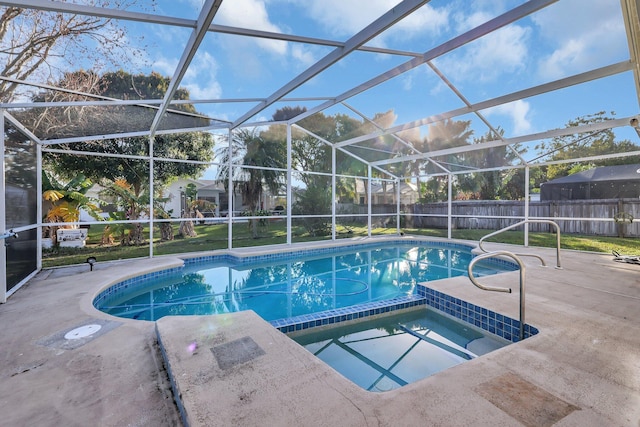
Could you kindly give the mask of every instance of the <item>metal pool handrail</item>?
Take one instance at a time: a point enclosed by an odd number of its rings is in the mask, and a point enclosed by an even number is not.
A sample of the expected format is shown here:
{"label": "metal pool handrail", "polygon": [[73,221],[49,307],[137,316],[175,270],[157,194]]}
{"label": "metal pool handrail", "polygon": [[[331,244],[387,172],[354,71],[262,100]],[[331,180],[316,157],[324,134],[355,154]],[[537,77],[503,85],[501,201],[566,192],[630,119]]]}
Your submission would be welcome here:
{"label": "metal pool handrail", "polygon": [[478,255],[472,259],[468,266],[468,274],[469,278],[474,285],[480,289],[490,291],[511,293],[512,292],[511,288],[493,287],[481,285],[473,275],[473,268],[476,263],[484,259],[500,256],[506,256],[511,258],[519,265],[520,271],[520,294],[519,319],[520,323],[519,328],[519,337],[520,341],[524,340],[525,310],[525,266],[521,259],[516,254],[506,251],[497,251]]}
{"label": "metal pool handrail", "polygon": [[[557,261],[555,269],[562,269],[561,265],[560,246],[561,234],[559,226],[556,222],[549,220],[534,220],[531,219],[527,220],[523,220],[519,222],[506,227],[486,235],[481,238],[478,242],[478,248],[485,253],[490,253],[482,247],[482,244],[485,239],[492,237],[510,229],[515,228],[522,225],[530,223],[546,223],[554,226],[556,230],[557,241],[556,248],[556,255]],[[519,252],[518,256],[529,256],[537,258],[540,260],[543,266],[547,266],[543,258],[537,255],[533,254],[520,254]]]}

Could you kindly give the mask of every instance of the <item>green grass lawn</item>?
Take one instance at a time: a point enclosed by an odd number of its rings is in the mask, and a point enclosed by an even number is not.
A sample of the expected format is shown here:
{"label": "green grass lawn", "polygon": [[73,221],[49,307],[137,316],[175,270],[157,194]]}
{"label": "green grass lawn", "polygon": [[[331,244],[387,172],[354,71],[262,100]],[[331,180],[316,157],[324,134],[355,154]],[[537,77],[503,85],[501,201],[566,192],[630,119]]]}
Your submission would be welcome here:
{"label": "green grass lawn", "polygon": [[[105,225],[94,225],[90,228],[86,246],[82,248],[56,248],[43,252],[43,268],[84,263],[88,257],[96,257],[98,262],[102,261],[149,257],[149,243],[138,246],[100,245]],[[154,230],[154,255],[162,255],[206,251],[227,248],[228,236],[228,228],[226,224],[209,225],[205,224],[194,226],[198,237],[184,238],[177,237],[178,223],[174,227],[175,240],[162,242],[159,239],[160,234],[158,230]],[[566,249],[609,253],[613,250],[626,255],[640,255],[640,239],[626,238],[570,235],[564,234],[561,238],[561,248]],[[259,238],[253,238],[248,224],[233,224],[233,247],[263,246],[286,243],[286,222],[281,220],[260,228]],[[556,234],[546,233],[529,233],[529,246],[548,247],[556,247]],[[522,245],[524,240],[523,231],[507,231],[487,241]],[[338,226],[337,238],[367,236],[366,226],[354,225],[346,227]],[[476,241],[493,230],[474,230],[453,230],[452,238]],[[331,236],[311,236],[301,227],[293,227],[292,242],[328,240]],[[447,230],[437,229],[403,229],[404,234],[438,237],[447,237]],[[373,235],[396,234],[396,228],[377,228],[372,230]],[[149,229],[144,230],[148,243]]]}

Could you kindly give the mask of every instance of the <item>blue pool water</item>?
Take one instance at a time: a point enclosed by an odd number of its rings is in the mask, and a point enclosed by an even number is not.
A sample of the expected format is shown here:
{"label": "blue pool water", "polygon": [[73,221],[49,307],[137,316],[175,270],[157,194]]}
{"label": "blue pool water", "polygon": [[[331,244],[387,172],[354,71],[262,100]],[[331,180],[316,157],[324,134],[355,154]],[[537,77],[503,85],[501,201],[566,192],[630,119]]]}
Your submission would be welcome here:
{"label": "blue pool water", "polygon": [[291,336],[297,342],[348,379],[367,391],[382,392],[398,388],[510,344],[507,340],[488,333],[467,323],[454,320],[431,309],[423,308],[403,313],[319,331],[313,330]]}
{"label": "blue pool water", "polygon": [[[168,315],[194,315],[217,314],[247,310],[253,310],[267,321],[271,321],[350,307],[356,305],[385,301],[416,294],[416,284],[446,278],[467,274],[467,266],[473,256],[469,247],[457,245],[419,243],[407,244],[352,246],[348,249],[334,249],[328,252],[280,254],[272,261],[265,261],[265,257],[234,258],[226,255],[204,260],[185,260],[185,268],[139,280],[129,280],[104,291],[93,301],[95,307],[114,316],[144,320],[155,320]],[[499,261],[489,260],[477,264],[474,272],[479,276],[517,269],[515,265]]]}

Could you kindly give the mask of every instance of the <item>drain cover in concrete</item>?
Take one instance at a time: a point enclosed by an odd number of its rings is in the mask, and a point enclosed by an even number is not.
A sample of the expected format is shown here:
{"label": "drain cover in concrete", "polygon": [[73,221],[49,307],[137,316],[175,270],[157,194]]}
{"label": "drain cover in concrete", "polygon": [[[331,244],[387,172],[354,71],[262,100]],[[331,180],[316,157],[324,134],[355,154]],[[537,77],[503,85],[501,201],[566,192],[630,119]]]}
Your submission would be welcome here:
{"label": "drain cover in concrete", "polygon": [[245,363],[265,354],[264,350],[260,347],[255,342],[251,337],[245,336],[243,338],[213,347],[211,350],[217,361],[220,369],[224,370],[229,369],[237,365]]}
{"label": "drain cover in concrete", "polygon": [[516,375],[512,373],[507,373],[479,385],[473,390],[478,394],[526,426],[537,427],[552,426],[560,420],[579,408],[566,402]]}
{"label": "drain cover in concrete", "polygon": [[91,324],[83,326],[74,329],[68,332],[63,337],[68,340],[72,340],[84,338],[92,335],[100,330],[102,326],[97,324]]}
{"label": "drain cover in concrete", "polygon": [[68,350],[77,348],[105,334],[121,325],[121,322],[112,321],[100,319],[91,319],[80,324],[72,328],[57,332],[54,334],[36,341],[37,344],[50,347]]}

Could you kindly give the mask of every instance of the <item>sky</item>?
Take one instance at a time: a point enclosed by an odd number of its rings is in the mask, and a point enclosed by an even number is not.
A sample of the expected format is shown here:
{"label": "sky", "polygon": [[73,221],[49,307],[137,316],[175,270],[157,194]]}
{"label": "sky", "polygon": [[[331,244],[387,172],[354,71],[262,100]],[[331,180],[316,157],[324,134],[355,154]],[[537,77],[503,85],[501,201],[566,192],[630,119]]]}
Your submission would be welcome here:
{"label": "sky", "polygon": [[[629,53],[619,0],[560,0],[551,6],[434,59],[431,64],[472,104],[629,59]],[[252,38],[208,32],[180,84],[190,91],[191,100],[266,98],[332,51],[331,47]],[[346,41],[397,4],[398,0],[224,0],[214,19],[215,24],[340,41]],[[507,138],[564,127],[569,120],[603,111],[616,118],[638,114],[638,100],[631,71],[551,93],[520,100],[481,111],[482,115],[495,127],[503,130]],[[433,0],[369,42],[369,46],[424,53],[525,2],[513,0]],[[395,126],[463,107],[465,103],[428,65],[424,64],[346,100],[350,107],[368,117],[391,111]],[[287,97],[335,97],[408,61],[409,57],[368,52],[355,52],[291,92]],[[121,21],[116,23],[126,28],[126,37],[136,44],[143,38],[144,50],[123,67],[141,73],[158,72],[166,76],[173,75],[191,33],[191,29]],[[204,0],[156,0],[153,7],[148,0],[129,0],[128,10],[145,12],[196,20]],[[255,106],[252,102],[196,104],[197,109],[213,118],[234,121]],[[481,137],[489,129],[476,115],[463,115],[455,119],[470,121],[474,137]],[[268,120],[276,110],[286,105],[277,103],[249,119],[253,122]],[[628,127],[615,130],[618,137],[640,143],[639,136]],[[325,114],[345,113],[360,119],[353,110],[340,105],[326,109]],[[292,104],[311,108],[323,102],[315,100]],[[423,137],[430,131],[426,126],[415,130]]]}
{"label": "sky", "polygon": [[[561,0],[557,3],[432,62],[457,88],[472,103],[628,59],[628,49],[619,0]],[[325,47],[216,34],[208,34],[183,81],[194,99],[266,97],[332,50]],[[217,24],[344,41],[398,3],[393,0],[226,0],[213,21]],[[554,96],[543,96],[522,100],[483,111],[489,121],[504,128],[508,136],[522,135],[564,126],[569,119],[603,110],[616,112],[618,117],[636,114],[638,109],[631,72],[600,82],[566,90]],[[423,53],[452,37],[460,34],[524,2],[503,0],[469,1],[441,1],[433,0],[369,43],[370,45]],[[463,106],[462,102],[425,64],[346,102],[368,116],[393,109],[399,124]],[[409,59],[371,53],[358,53],[341,61],[291,94],[292,97],[335,96]],[[147,41],[159,48],[146,50],[148,68],[172,76],[181,54],[181,47],[189,35],[187,29],[165,29],[147,36]],[[160,0],[156,13],[196,19],[203,0]],[[217,105],[206,112],[226,120],[232,120],[251,108],[251,103]],[[270,108],[253,120],[268,119],[276,108]],[[347,112],[343,107],[327,111]],[[319,102],[305,103],[308,108]]]}

